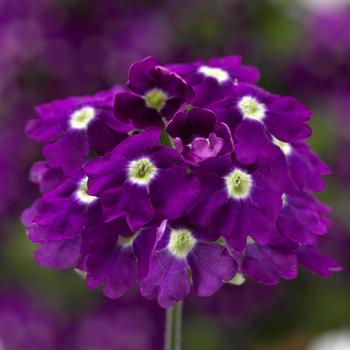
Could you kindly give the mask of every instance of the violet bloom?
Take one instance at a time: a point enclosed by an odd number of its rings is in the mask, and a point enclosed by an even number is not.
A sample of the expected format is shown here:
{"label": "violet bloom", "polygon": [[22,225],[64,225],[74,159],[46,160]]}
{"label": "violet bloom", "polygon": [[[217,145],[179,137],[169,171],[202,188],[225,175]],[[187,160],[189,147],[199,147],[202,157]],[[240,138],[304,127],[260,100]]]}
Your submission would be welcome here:
{"label": "violet bloom", "polygon": [[[81,258],[79,269],[86,273],[86,283],[88,288],[95,288],[103,283],[103,292],[107,297],[115,299],[121,296],[139,279],[144,277],[148,272],[151,257],[156,244],[157,225],[153,223],[135,233],[132,232],[124,219],[119,219],[114,222],[103,224],[102,211],[98,210],[88,217],[87,224],[82,233]],[[100,235],[95,235],[97,231]]]}
{"label": "violet bloom", "polygon": [[27,126],[27,132],[29,136],[37,141],[44,143],[43,153],[48,162],[51,167],[61,167],[66,175],[72,175],[80,170],[90,151],[93,150],[101,154],[111,150],[114,146],[126,137],[126,132],[131,131],[131,125],[118,122],[114,117],[112,108],[114,95],[123,89],[117,87],[109,91],[102,92],[94,96],[80,97],[74,97],[38,106],[37,111],[39,119],[30,120]]}
{"label": "violet bloom", "polygon": [[162,128],[164,124],[163,119],[169,120],[180,107],[183,103],[188,102],[193,98],[193,92],[191,87],[179,76],[174,72],[165,67],[156,59],[152,57],[148,57],[134,64],[130,67],[129,74],[128,86],[132,92],[124,92],[120,93],[116,96],[114,109],[117,118],[125,122],[131,121],[135,128],[142,129],[149,127],[155,127]]}
{"label": "violet bloom", "polygon": [[[167,308],[186,297],[190,292],[192,283],[194,293],[200,296],[209,296],[215,293],[222,285],[226,281],[230,280],[236,273],[236,266],[234,260],[230,255],[225,247],[215,242],[219,237],[218,231],[208,228],[204,229],[188,224],[187,220],[182,219],[176,222],[170,222],[164,221],[160,227],[159,239],[154,256],[151,261],[149,273],[145,279],[141,281],[141,294],[148,298],[152,298],[156,297],[160,306]],[[191,280],[189,274],[191,273]]]}
{"label": "violet bloom", "polygon": [[[35,253],[35,257],[38,263],[44,266],[62,269],[74,266],[77,262],[80,255],[80,250],[81,234],[88,220],[89,215],[93,215],[94,211],[100,209],[96,206],[97,198],[87,194],[87,179],[84,175],[80,174],[66,180],[35,202],[31,208],[26,210],[22,216],[22,221],[27,229],[28,236],[32,242],[39,244],[40,246]],[[103,222],[100,222],[101,229],[104,229]]]}
{"label": "violet bloom", "polygon": [[217,123],[216,116],[211,110],[196,108],[192,108],[186,113],[181,111],[176,113],[172,120],[168,123],[167,131],[174,139],[175,147],[185,160],[195,165],[208,158],[229,154],[233,151],[233,144],[231,134],[227,125],[223,123]]}
{"label": "violet bloom", "polygon": [[159,145],[160,131],[151,129],[143,133],[131,136],[119,145],[108,155],[102,158],[94,159],[85,166],[85,170],[89,178],[89,194],[101,197],[105,219],[109,221],[124,216],[132,230],[137,231],[154,218],[176,219],[184,214],[188,207],[194,203],[199,193],[199,182],[195,175],[188,172],[186,165],[175,150]]}
{"label": "violet bloom", "polygon": [[169,68],[173,70],[180,75],[193,86],[201,85],[206,80],[213,80],[221,85],[227,85],[231,86],[233,82],[236,84],[240,82],[255,84],[260,78],[260,74],[257,68],[252,66],[246,66],[241,64],[241,56],[228,56],[226,57],[209,59],[207,63],[203,61],[199,61],[188,64],[177,64],[169,65]]}
{"label": "violet bloom", "polygon": [[[311,118],[311,111],[292,98],[273,95],[261,89],[251,85],[240,84],[232,89],[231,96],[232,110],[235,116],[230,120],[222,120],[235,130],[233,134],[237,159],[244,164],[251,164],[255,162],[263,163],[275,157],[278,157],[275,144],[280,141],[290,143],[290,142],[303,140],[311,135],[311,129],[305,122]],[[241,120],[237,127],[237,119]]]}
{"label": "violet bloom", "polygon": [[196,172],[201,180],[201,195],[192,210],[193,221],[202,226],[207,226],[216,223],[218,231],[229,243],[235,250],[241,250],[245,247],[247,236],[251,234],[254,239],[261,243],[267,243],[272,229],[282,206],[281,198],[283,191],[280,185],[283,181],[284,173],[283,166],[274,168],[264,167],[256,167],[252,169],[245,168],[236,162],[232,162],[231,157],[226,157],[210,159],[202,163],[202,165]]}

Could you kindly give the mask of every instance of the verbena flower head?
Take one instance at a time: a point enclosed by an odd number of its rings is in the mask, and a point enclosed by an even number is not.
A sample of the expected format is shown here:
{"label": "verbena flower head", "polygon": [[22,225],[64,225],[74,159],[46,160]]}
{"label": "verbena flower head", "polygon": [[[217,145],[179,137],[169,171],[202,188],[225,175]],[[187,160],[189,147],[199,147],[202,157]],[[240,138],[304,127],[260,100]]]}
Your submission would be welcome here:
{"label": "verbena flower head", "polygon": [[159,304],[166,308],[183,299],[192,291],[198,296],[209,296],[219,290],[224,283],[239,284],[250,279],[262,284],[275,285],[282,279],[296,278],[299,263],[319,275],[327,276],[341,268],[333,259],[322,255],[317,246],[320,235],[325,235],[330,223],[326,216],[329,209],[315,199],[313,192],[324,191],[325,184],[321,177],[330,171],[311,150],[307,142],[312,130],[306,123],[311,117],[311,111],[292,98],[272,94],[256,86],[259,75],[257,69],[241,65],[240,58],[234,56],[197,63],[165,66],[150,56],[132,65],[129,74],[128,90],[117,88],[90,97],[72,98],[37,107],[39,119],[28,122],[28,135],[43,143],[45,160],[36,163],[31,170],[31,179],[40,185],[42,195],[22,217],[30,239],[40,245],[35,254],[39,264],[55,268],[76,268],[84,273],[89,289],[103,285],[104,295],[116,299],[138,282],[142,296],[157,299]]}

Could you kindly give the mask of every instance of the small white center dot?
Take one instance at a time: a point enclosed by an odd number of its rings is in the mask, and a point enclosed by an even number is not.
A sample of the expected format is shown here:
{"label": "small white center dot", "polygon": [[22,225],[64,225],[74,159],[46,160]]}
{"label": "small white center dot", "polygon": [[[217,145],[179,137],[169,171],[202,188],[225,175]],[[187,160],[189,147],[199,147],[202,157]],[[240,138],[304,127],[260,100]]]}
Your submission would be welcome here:
{"label": "small white center dot", "polygon": [[265,116],[266,110],[265,106],[261,103],[254,97],[250,96],[244,96],[238,103],[238,107],[240,110],[244,118],[255,119],[253,120],[261,121],[263,120]]}
{"label": "small white center dot", "polygon": [[71,128],[76,129],[86,129],[91,121],[95,118],[95,113],[96,115],[95,109],[91,107],[84,107],[78,110],[77,110],[71,114],[70,120],[70,124]]}
{"label": "small white center dot", "polygon": [[281,141],[274,137],[272,139],[273,143],[279,147],[286,156],[290,155],[292,151],[292,146],[288,143]]}
{"label": "small white center dot", "polygon": [[89,178],[85,177],[80,181],[77,191],[75,193],[76,198],[81,202],[88,205],[94,202],[97,198],[97,197],[89,195],[88,192],[88,184],[87,186],[88,179]]}
{"label": "small white center dot", "polygon": [[197,71],[208,77],[214,78],[220,83],[222,83],[230,79],[230,76],[228,72],[220,68],[211,67],[207,66],[201,66]]}
{"label": "small white center dot", "polygon": [[138,185],[147,186],[157,174],[157,169],[156,167],[150,159],[146,157],[144,157],[139,159],[131,161],[129,164],[128,173],[128,177],[131,182]]}
{"label": "small white center dot", "polygon": [[196,244],[196,240],[193,236],[190,230],[186,229],[172,229],[170,235],[170,239],[167,247],[171,254],[180,258],[182,258],[186,257]]}
{"label": "small white center dot", "polygon": [[250,193],[252,185],[252,180],[251,175],[242,171],[238,169],[236,169],[233,171],[224,178],[225,180],[228,195],[232,198],[237,199],[244,199],[248,197]]}

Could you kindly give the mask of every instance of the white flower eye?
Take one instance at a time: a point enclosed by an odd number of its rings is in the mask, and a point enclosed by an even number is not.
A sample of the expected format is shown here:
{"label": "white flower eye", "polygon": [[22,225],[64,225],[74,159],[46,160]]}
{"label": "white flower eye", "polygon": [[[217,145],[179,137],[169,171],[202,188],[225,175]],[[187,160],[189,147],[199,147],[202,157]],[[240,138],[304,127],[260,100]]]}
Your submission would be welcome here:
{"label": "white flower eye", "polygon": [[208,77],[210,77],[214,78],[220,83],[222,83],[230,79],[230,77],[229,73],[224,70],[220,68],[211,67],[207,66],[201,66],[197,71]]}
{"label": "white flower eye", "polygon": [[238,106],[242,114],[243,118],[247,118],[252,119],[259,121],[263,120],[265,116],[266,110],[265,106],[261,103],[255,98],[251,96],[245,96],[238,102]]}
{"label": "white flower eye", "polygon": [[73,112],[70,118],[70,124],[71,128],[76,129],[86,129],[91,121],[95,118],[95,109],[91,107],[84,107],[80,109]]}

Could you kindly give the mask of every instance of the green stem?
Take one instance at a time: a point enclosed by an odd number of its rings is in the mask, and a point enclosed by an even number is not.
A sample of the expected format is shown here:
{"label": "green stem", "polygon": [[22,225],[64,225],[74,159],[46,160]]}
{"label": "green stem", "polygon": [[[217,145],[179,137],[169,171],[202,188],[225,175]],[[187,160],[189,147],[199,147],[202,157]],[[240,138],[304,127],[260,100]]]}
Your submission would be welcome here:
{"label": "green stem", "polygon": [[181,350],[182,346],[182,313],[183,303],[184,302],[180,301],[172,307],[166,310],[166,323],[165,344],[165,350]]}
{"label": "green stem", "polygon": [[171,138],[166,131],[166,130],[163,129],[161,132],[160,138],[160,142],[161,144],[169,147],[173,147],[173,142]]}

